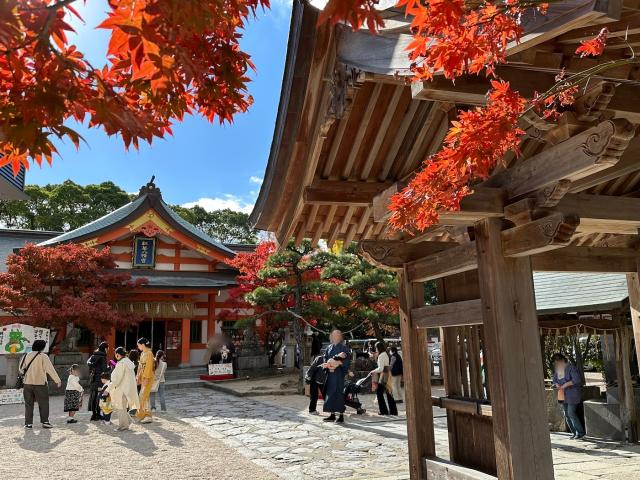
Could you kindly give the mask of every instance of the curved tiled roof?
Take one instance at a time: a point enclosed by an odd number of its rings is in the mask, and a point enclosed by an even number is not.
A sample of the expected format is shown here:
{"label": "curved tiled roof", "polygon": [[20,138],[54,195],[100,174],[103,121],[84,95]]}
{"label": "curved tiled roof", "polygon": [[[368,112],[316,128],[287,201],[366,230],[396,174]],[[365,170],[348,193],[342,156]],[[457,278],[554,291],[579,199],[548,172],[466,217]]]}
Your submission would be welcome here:
{"label": "curved tiled roof", "polygon": [[162,199],[160,190],[151,182],[140,190],[140,195],[133,201],[100,218],[78,228],[47,240],[39,244],[44,246],[76,241],[82,241],[95,236],[107,230],[119,227],[128,224],[152,207],[161,217],[175,228],[196,241],[213,248],[230,257],[234,256],[235,252],[217,240],[208,235],[185,220],[169,207]]}
{"label": "curved tiled roof", "polygon": [[72,241],[78,238],[96,234],[98,232],[110,227],[126,218],[133,213],[145,201],[145,196],[141,196],[133,201],[119,208],[100,218],[75,229],[40,243],[41,246],[52,245]]}

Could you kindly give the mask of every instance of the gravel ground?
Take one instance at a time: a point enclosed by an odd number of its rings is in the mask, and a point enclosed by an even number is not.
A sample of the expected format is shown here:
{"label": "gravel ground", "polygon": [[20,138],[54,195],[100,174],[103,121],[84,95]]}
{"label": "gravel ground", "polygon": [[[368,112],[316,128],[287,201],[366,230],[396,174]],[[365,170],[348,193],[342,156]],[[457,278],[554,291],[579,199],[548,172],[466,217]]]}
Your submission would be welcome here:
{"label": "gravel ground", "polygon": [[[23,405],[0,406],[0,437],[2,441],[2,457],[11,461],[0,461],[0,478],[58,479],[101,478],[144,478],[155,479],[210,478],[271,480],[277,477],[218,440],[176,418],[170,413],[159,417],[152,425],[133,425],[130,432],[115,432],[112,427],[89,421],[89,414],[85,412],[78,413],[79,424],[66,425],[62,405],[62,397],[52,397],[51,402],[51,420],[56,428],[44,431],[37,422],[32,430],[24,430]],[[37,406],[34,420],[38,422]]]}

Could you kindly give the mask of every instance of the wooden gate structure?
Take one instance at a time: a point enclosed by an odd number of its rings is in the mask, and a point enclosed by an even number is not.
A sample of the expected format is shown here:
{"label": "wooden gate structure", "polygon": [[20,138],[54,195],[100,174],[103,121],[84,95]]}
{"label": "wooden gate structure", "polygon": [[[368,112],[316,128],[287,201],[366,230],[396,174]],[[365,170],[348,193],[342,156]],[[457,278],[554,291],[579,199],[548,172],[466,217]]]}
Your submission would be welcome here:
{"label": "wooden gate structure", "polygon": [[[411,479],[497,478],[507,480],[554,479],[550,440],[544,403],[544,385],[531,271],[621,272],[628,274],[636,347],[640,347],[640,286],[638,282],[638,229],[640,225],[640,142],[635,125],[640,122],[640,71],[629,64],[600,74],[581,90],[575,103],[554,122],[530,113],[521,121],[526,133],[521,156],[509,155],[488,180],[473,186],[473,194],[463,199],[459,212],[442,212],[439,225],[410,236],[391,231],[386,223],[388,198],[404,186],[426,157],[437,151],[457,110],[484,103],[489,82],[481,77],[459,78],[454,85],[442,78],[410,85],[401,78],[409,72],[404,47],[411,38],[406,18],[394,8],[382,12],[387,22],[379,36],[338,26],[317,25],[317,10],[301,0],[294,0],[288,50],[274,137],[263,185],[251,218],[258,228],[275,233],[280,244],[310,237],[313,242],[358,241],[362,253],[374,263],[398,271],[401,288],[400,314],[405,373]],[[628,57],[627,43],[637,45],[640,40],[640,10],[637,0],[570,0],[550,4],[549,15],[523,18],[525,33],[522,42],[509,48],[509,63],[499,68],[500,75],[525,96],[548,89],[561,69],[577,72],[595,63],[572,54],[579,42],[596,34],[605,24],[611,33],[605,59]],[[432,398],[425,329],[441,327],[446,398]],[[447,408],[451,465],[435,458],[432,404]],[[439,305],[425,306],[423,283],[438,279]],[[484,386],[480,377],[480,353],[487,368],[488,384]]]}

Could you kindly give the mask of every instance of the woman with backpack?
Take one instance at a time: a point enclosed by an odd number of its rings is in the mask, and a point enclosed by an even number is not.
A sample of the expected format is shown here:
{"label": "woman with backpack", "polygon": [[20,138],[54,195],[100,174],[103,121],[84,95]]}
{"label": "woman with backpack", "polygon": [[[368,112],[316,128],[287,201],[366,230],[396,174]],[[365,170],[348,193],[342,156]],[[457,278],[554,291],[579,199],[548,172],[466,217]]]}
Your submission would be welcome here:
{"label": "woman with backpack", "polygon": [[61,386],[61,381],[48,356],[43,352],[46,346],[46,341],[42,340],[34,340],[31,352],[24,355],[19,365],[19,373],[22,379],[24,391],[23,391],[25,407],[25,428],[32,429],[33,425],[34,402],[38,403],[41,424],[43,428],[47,429],[54,428],[49,421],[49,405],[48,376],[53,380],[58,388]]}

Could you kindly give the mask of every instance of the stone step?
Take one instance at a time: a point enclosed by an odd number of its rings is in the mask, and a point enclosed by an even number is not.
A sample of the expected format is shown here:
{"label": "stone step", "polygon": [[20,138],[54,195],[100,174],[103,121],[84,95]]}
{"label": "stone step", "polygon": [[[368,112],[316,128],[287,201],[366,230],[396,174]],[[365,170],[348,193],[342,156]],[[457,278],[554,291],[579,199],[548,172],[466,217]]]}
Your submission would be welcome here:
{"label": "stone step", "polygon": [[194,388],[203,387],[206,382],[202,380],[198,379],[176,379],[172,380],[167,380],[165,383],[165,389],[169,390],[173,390],[190,388]]}

